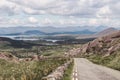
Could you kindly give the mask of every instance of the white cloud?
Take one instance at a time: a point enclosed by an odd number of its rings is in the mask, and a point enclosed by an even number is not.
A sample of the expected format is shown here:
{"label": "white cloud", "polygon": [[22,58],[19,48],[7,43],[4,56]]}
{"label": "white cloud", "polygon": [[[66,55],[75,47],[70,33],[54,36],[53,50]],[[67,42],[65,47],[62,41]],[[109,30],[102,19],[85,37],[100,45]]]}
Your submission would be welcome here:
{"label": "white cloud", "polygon": [[83,17],[81,16],[88,17],[95,17],[95,14],[106,5],[111,6],[115,8],[117,8],[113,6],[116,6],[117,3],[119,7],[119,0],[96,0],[98,1],[94,0],[56,0],[58,1],[54,0],[6,0],[8,1],[16,4],[20,6],[24,6],[25,12],[28,12],[28,14],[34,14],[32,13],[38,14],[42,14],[46,13],[49,14],[64,15],[78,16]]}
{"label": "white cloud", "polygon": [[[118,26],[120,25],[119,20],[120,22],[120,0],[1,0],[0,3],[0,16],[5,16],[9,18],[9,17],[13,16],[17,16],[14,20],[9,21],[5,19],[1,22],[0,23],[5,24],[3,23],[8,23],[8,24],[12,23],[13,25],[25,23],[24,24],[32,23],[30,24],[36,24],[40,23],[40,25],[74,25],[80,25],[84,26],[85,25],[90,25],[95,26],[97,25]],[[55,17],[59,16],[63,18],[57,19],[59,18],[53,19],[45,18],[44,17],[42,21],[40,21],[35,17],[38,16],[44,16],[42,15],[46,16],[51,15]],[[17,20],[18,15],[20,17],[24,16],[25,19],[26,17],[28,21],[22,21],[22,17],[18,22]],[[31,17],[28,18],[28,16],[33,16]]]}
{"label": "white cloud", "polygon": [[43,19],[41,23],[44,25],[50,25],[54,23],[51,19],[47,18],[44,19],[44,21]]}
{"label": "white cloud", "polygon": [[38,23],[38,20],[34,17],[30,17],[29,16],[28,21],[33,24]]}
{"label": "white cloud", "polygon": [[23,7],[23,12],[26,14],[36,15],[37,14],[46,14],[46,11],[42,10],[36,10],[26,7],[24,9]]}
{"label": "white cloud", "polygon": [[15,3],[16,3],[20,5],[32,8],[37,9],[41,9],[51,7],[54,5],[48,5],[55,1],[56,0],[7,0]]}
{"label": "white cloud", "polygon": [[8,21],[10,22],[8,23],[13,24],[19,24],[21,22],[17,19],[12,19]]}
{"label": "white cloud", "polygon": [[96,15],[98,16],[96,17],[100,17],[101,19],[101,17],[106,18],[110,17],[108,18],[113,17],[112,12],[113,11],[111,11],[109,6],[105,6],[101,8],[100,8]]}
{"label": "white cloud", "polygon": [[90,19],[89,22],[90,25],[97,25],[98,23],[97,19]]}

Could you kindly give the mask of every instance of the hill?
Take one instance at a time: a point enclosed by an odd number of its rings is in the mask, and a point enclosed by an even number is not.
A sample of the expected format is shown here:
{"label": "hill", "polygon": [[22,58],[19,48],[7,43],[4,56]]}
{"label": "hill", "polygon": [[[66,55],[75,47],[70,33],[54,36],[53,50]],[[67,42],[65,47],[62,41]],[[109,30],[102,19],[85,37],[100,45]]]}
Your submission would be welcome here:
{"label": "hill", "polygon": [[115,52],[120,49],[120,31],[118,31],[111,33],[111,34],[106,36],[100,37],[96,39],[91,42],[88,43],[84,45],[83,46],[81,49],[82,54],[83,53],[92,54],[96,54],[109,55],[113,54]]}
{"label": "hill", "polygon": [[[82,48],[82,53],[83,51],[85,55],[85,53],[87,54],[87,58],[94,62],[95,63],[103,65],[110,67],[114,69],[120,70],[120,31],[117,31],[111,34],[97,39],[91,42],[90,42],[82,47],[81,50]],[[86,49],[83,49],[84,48]]]}
{"label": "hill", "polygon": [[104,34],[104,36],[107,35],[108,35],[116,31],[119,31],[117,29],[110,27],[112,28],[108,28],[102,31],[95,34],[95,35],[99,36],[103,36]]}
{"label": "hill", "polygon": [[36,44],[34,44],[26,42],[19,40],[13,40],[9,38],[1,37],[0,38],[0,48],[7,48],[11,47],[18,48],[28,48],[34,45],[38,45]]}
{"label": "hill", "polygon": [[70,56],[75,56],[79,57],[78,56],[87,58],[93,62],[99,64],[110,67],[114,69],[120,70],[120,31],[116,31],[106,36],[100,37],[92,41],[87,43],[87,44],[82,45],[81,47],[76,49],[70,50],[69,55]]}
{"label": "hill", "polygon": [[106,36],[119,30],[116,29],[111,27],[112,28],[108,28],[101,31],[97,33],[91,34],[87,35],[89,34],[85,35],[80,35],[76,38],[78,39],[89,38],[96,38]]}
{"label": "hill", "polygon": [[48,26],[33,26],[35,27],[31,26],[18,26],[14,27],[10,26],[12,27],[0,27],[0,34],[6,34],[19,33],[23,33],[27,31],[35,30],[39,30],[46,33],[62,32],[71,32],[82,31],[88,29],[93,32],[98,32],[98,30],[103,30],[104,29],[103,26],[98,26],[97,29],[94,29],[94,27],[86,26],[64,26],[60,27]]}
{"label": "hill", "polygon": [[45,33],[41,31],[37,30],[30,30],[23,33],[25,35],[44,35]]}
{"label": "hill", "polygon": [[59,32],[47,33],[49,35],[62,35],[60,34],[65,35],[73,34],[71,35],[82,34],[92,34],[97,33],[92,31],[91,31],[87,29],[79,31],[72,31],[66,32],[68,31],[64,32]]}
{"label": "hill", "polygon": [[18,33],[2,34],[0,34],[2,37],[2,35],[9,36],[15,36],[19,35],[17,36],[22,35],[48,35],[50,36],[57,35],[55,36],[60,35],[83,35],[87,34],[85,35],[97,33],[86,29],[85,30],[77,31],[68,31],[54,32],[50,32],[52,33],[47,32],[43,32],[39,30],[28,30],[24,32]]}

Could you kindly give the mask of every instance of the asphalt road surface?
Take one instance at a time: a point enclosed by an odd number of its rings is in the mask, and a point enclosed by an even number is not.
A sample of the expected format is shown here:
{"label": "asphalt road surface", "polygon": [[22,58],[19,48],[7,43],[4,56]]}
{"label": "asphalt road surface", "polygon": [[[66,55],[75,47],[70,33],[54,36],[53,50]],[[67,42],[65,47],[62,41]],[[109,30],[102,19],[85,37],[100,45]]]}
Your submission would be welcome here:
{"label": "asphalt road surface", "polygon": [[120,72],[116,70],[111,69],[106,67],[94,64],[88,60],[83,58],[75,58],[74,61],[75,59],[75,64],[73,72],[73,79],[71,80],[120,80]]}

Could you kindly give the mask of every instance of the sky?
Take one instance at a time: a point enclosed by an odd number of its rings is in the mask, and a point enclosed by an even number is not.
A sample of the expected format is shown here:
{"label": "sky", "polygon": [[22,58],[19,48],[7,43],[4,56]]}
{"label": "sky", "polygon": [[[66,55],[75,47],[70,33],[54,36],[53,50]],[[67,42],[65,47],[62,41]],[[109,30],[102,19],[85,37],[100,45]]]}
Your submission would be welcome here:
{"label": "sky", "polygon": [[117,28],[120,27],[120,0],[0,0],[0,27],[7,27],[26,26],[30,26],[34,27],[39,26],[52,26],[56,27],[75,26],[104,26],[113,27]]}

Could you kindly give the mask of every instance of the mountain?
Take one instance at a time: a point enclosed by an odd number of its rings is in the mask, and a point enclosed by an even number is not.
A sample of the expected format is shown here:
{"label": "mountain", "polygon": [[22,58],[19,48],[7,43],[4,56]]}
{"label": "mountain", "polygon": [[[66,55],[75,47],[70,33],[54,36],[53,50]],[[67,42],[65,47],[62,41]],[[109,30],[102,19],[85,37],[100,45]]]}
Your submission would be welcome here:
{"label": "mountain", "polygon": [[117,32],[114,32],[106,36],[100,37],[96,39],[91,42],[88,43],[82,46],[84,47],[81,48],[81,52],[84,53],[90,54],[88,53],[97,54],[106,55],[110,55],[114,53],[119,50],[120,50],[120,31],[115,31]]}
{"label": "mountain", "polygon": [[13,36],[22,35],[22,33],[11,33],[9,34],[0,34],[0,35],[7,36]]}
{"label": "mountain", "polygon": [[28,30],[24,32],[19,33],[15,33],[5,34],[0,34],[1,35],[13,36],[16,35],[14,36],[19,35],[55,35],[64,34],[62,35],[66,34],[70,35],[68,34],[72,35],[71,34],[73,35],[78,34],[82,34],[80,35],[85,34],[92,34],[96,33],[96,32],[91,31],[87,29],[84,30],[80,31],[64,31],[58,32],[54,32],[48,33],[50,32],[45,32],[38,30]]}
{"label": "mountain", "polygon": [[22,41],[18,40],[13,40],[9,38],[4,37],[0,37],[0,48],[8,48],[12,47],[17,48],[29,48],[34,45],[38,45],[36,44],[34,44]]}
{"label": "mountain", "polygon": [[75,52],[70,52],[71,54],[69,55],[78,55],[76,54],[85,55],[98,54],[99,55],[108,56],[114,54],[116,54],[118,52],[119,54],[120,50],[120,30],[116,31],[110,34],[105,36],[99,37],[96,39],[87,43],[87,44],[82,45],[81,47],[75,50],[72,50]]}
{"label": "mountain", "polygon": [[69,32],[58,32],[48,33],[46,34],[51,35],[64,34],[74,34],[72,35],[77,34],[94,34],[96,32],[93,32],[87,29],[81,31],[77,31],[71,32],[73,31]]}
{"label": "mountain", "polygon": [[43,32],[38,30],[30,30],[25,32],[22,34],[27,35],[42,35],[47,34]]}
{"label": "mountain", "polygon": [[28,26],[17,26],[15,27],[0,27],[0,34],[10,34],[19,33],[23,33],[27,31],[34,30],[39,30],[46,33],[49,33],[60,32],[58,33],[63,32],[75,32],[79,31],[88,30],[93,32],[97,32],[97,30],[98,30],[102,30],[100,29],[95,30],[97,29],[93,29],[95,28],[91,26],[92,27],[88,26],[73,26],[59,27],[45,26],[34,26],[36,27]]}
{"label": "mountain", "polygon": [[120,31],[116,31],[106,36],[102,37],[100,37],[86,44],[81,47],[81,51],[78,53],[82,53],[80,55],[88,56],[87,57],[88,59],[95,63],[109,67],[120,71]]}
{"label": "mountain", "polygon": [[[99,37],[105,35],[107,35],[117,30],[113,28],[110,28],[103,30],[105,28],[104,26],[100,26],[93,28],[95,27],[87,27],[89,26],[82,27],[78,26],[74,27],[50,27],[52,26],[44,27],[38,27],[40,26],[35,27],[23,26],[24,27],[18,26],[20,27],[12,27],[0,28],[0,33],[1,37],[3,35],[11,36],[12,34],[12,36],[16,35],[14,36],[19,35],[33,35],[31,34],[36,35],[60,35],[58,34],[62,35],[66,35],[66,34],[70,35],[74,34],[72,35],[78,35],[78,39],[81,38],[94,38]],[[99,30],[101,32],[96,32]]]}
{"label": "mountain", "polygon": [[81,39],[86,38],[96,38],[106,36],[113,33],[117,31],[120,31],[116,29],[111,27],[112,28],[108,28],[96,33],[87,35],[80,35],[76,38],[79,39],[80,39],[83,38]]}
{"label": "mountain", "polygon": [[99,32],[96,34],[95,35],[99,36],[103,36],[104,34],[104,36],[107,35],[108,35],[116,31],[117,31],[117,29],[110,27],[112,28],[108,28],[100,32]]}
{"label": "mountain", "polygon": [[116,31],[108,35],[104,36],[98,38],[83,45],[80,46],[82,47],[76,48],[75,48],[69,51],[68,54],[66,52],[66,56],[70,56],[83,57],[88,59],[97,64],[106,66],[120,71],[120,31],[118,31],[120,30]]}

